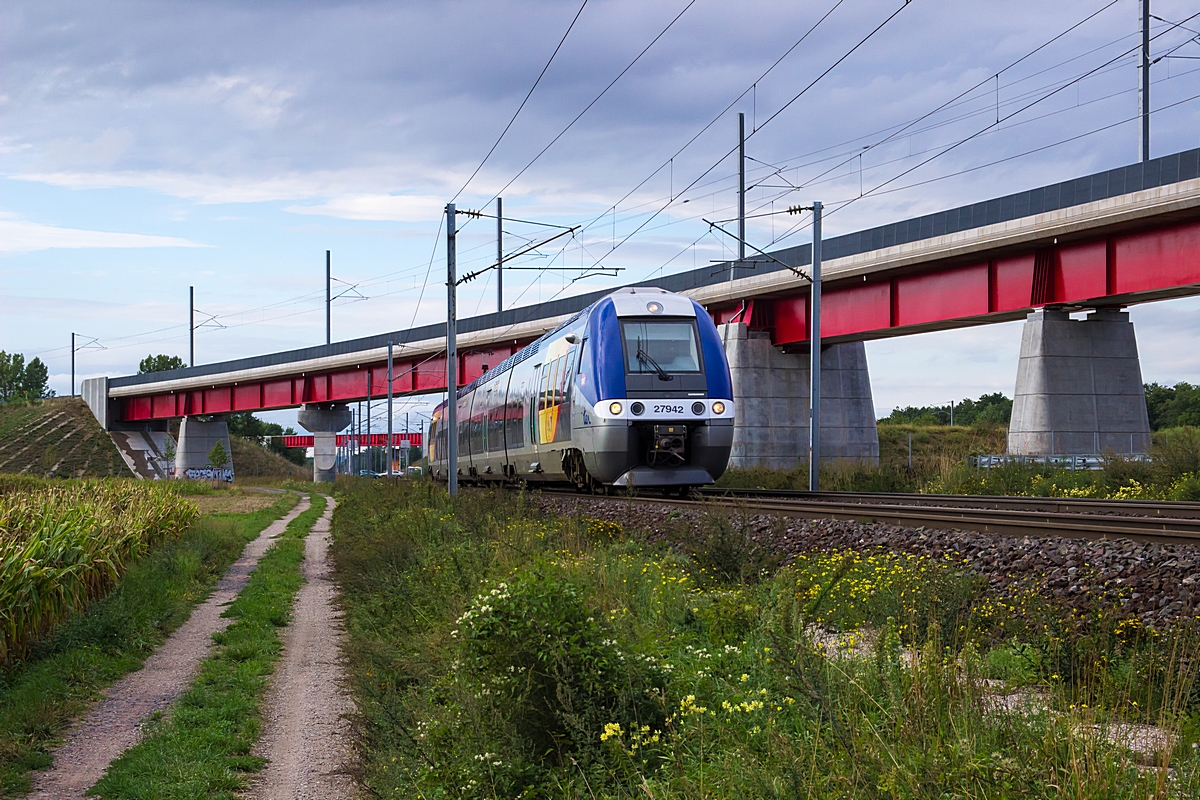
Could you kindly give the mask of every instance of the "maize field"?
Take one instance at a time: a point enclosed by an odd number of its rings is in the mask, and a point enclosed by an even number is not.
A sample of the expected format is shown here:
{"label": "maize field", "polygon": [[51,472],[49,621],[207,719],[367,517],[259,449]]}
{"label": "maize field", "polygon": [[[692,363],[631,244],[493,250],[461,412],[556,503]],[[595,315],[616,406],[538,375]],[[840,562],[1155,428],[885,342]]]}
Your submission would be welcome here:
{"label": "maize field", "polygon": [[117,480],[44,481],[8,476],[0,479],[0,665],[22,657],[31,643],[114,587],[124,572],[152,546],[183,534],[198,515],[197,507],[166,485]]}

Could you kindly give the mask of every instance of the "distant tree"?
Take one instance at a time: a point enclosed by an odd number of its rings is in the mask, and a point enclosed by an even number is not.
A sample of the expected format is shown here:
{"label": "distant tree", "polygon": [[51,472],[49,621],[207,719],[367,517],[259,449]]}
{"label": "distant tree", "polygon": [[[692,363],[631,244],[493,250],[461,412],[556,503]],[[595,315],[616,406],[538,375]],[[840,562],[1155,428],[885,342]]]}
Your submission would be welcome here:
{"label": "distant tree", "polygon": [[177,369],[185,368],[187,365],[183,359],[177,356],[170,356],[163,354],[149,355],[140,361],[138,370],[138,374],[143,374],[167,371]]}
{"label": "distant tree", "polygon": [[[1000,392],[982,395],[978,400],[965,399],[955,404],[953,411],[953,424],[964,426],[998,424],[1008,424],[1011,417],[1013,401]],[[947,404],[942,406],[936,406],[896,408],[887,416],[877,421],[886,424],[949,425],[951,420],[951,406]]]}
{"label": "distant tree", "polygon": [[39,399],[53,396],[53,392],[48,389],[48,369],[36,356],[26,365],[22,379],[22,393],[26,399]]}
{"label": "distant tree", "polygon": [[1200,387],[1184,382],[1180,382],[1171,387],[1163,386],[1156,383],[1149,383],[1144,386],[1148,414],[1151,430],[1157,430],[1180,426],[1200,426]]}
{"label": "distant tree", "polygon": [[8,402],[40,399],[55,396],[48,388],[48,371],[45,365],[36,357],[26,365],[24,354],[0,352],[0,402]]}

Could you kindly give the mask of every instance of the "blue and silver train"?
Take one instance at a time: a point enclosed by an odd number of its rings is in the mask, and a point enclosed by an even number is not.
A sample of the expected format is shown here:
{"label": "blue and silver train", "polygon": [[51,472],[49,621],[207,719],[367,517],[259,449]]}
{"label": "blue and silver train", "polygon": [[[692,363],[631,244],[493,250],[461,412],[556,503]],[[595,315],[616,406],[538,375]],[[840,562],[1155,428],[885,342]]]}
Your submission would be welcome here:
{"label": "blue and silver train", "polygon": [[[709,315],[692,299],[656,288],[625,288],[606,296],[490,370],[457,393],[458,470],[463,480],[567,483],[595,491],[611,486],[681,488],[713,483],[726,469],[733,437],[734,407],[730,374],[723,344]],[[448,479],[446,402],[435,409],[430,435],[433,474],[442,480]]]}

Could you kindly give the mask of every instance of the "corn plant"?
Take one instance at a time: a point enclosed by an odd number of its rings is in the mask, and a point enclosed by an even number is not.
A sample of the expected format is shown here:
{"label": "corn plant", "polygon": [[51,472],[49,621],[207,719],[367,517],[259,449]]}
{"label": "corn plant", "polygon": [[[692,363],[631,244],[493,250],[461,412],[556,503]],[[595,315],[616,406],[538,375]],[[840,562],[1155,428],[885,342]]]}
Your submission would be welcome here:
{"label": "corn plant", "polygon": [[32,642],[112,588],[128,568],[151,547],[182,534],[199,514],[195,505],[162,485],[109,480],[47,482],[6,478],[0,481],[0,664],[22,657]]}

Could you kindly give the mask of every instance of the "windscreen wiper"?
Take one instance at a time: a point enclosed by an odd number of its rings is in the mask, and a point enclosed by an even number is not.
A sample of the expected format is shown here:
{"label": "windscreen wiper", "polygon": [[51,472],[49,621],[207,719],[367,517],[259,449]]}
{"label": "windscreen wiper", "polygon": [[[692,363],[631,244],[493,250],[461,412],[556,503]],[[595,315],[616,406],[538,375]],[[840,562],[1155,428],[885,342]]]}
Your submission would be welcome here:
{"label": "windscreen wiper", "polygon": [[669,381],[673,380],[673,376],[668,373],[650,356],[642,349],[640,336],[637,341],[638,345],[636,356],[639,361],[643,364],[652,367],[656,372],[659,379],[665,381]]}

